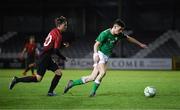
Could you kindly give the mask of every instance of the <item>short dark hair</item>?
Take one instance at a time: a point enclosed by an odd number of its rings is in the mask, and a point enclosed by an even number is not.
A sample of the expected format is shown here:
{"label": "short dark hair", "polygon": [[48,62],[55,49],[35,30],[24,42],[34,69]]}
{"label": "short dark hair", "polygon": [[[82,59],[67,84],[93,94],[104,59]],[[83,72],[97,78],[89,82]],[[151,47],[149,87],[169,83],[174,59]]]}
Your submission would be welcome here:
{"label": "short dark hair", "polygon": [[115,20],[113,24],[113,25],[116,24],[124,28],[125,28],[125,24],[122,20],[118,18],[118,19]]}
{"label": "short dark hair", "polygon": [[61,16],[55,19],[55,23],[56,27],[57,27],[63,23],[68,21],[67,20],[64,16]]}

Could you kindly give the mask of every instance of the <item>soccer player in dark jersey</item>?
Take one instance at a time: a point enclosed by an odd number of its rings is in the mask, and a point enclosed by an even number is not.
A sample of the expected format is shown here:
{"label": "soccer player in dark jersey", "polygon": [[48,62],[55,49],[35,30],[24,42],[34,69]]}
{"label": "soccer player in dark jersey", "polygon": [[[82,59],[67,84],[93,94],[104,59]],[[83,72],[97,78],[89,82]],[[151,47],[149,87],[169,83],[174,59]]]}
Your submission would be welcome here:
{"label": "soccer player in dark jersey", "polygon": [[20,82],[26,82],[24,83],[35,82],[40,82],[44,75],[47,69],[53,71],[55,74],[54,78],[52,80],[51,85],[50,87],[47,95],[49,96],[53,96],[57,94],[54,93],[54,90],[58,84],[59,81],[62,75],[61,69],[59,67],[56,63],[52,61],[51,55],[55,53],[57,55],[64,60],[67,60],[66,57],[65,57],[61,54],[59,50],[59,46],[61,45],[62,37],[62,32],[64,32],[67,28],[67,19],[64,17],[62,16],[57,18],[56,17],[55,22],[56,28],[52,29],[46,38],[44,44],[43,48],[43,52],[42,52],[40,57],[37,62],[37,74],[35,76],[31,76],[23,77],[19,78],[15,76],[11,82],[9,86],[9,89],[12,90],[15,85],[16,84]]}
{"label": "soccer player in dark jersey", "polygon": [[26,43],[24,48],[21,54],[21,58],[23,58],[24,54],[27,53],[26,64],[25,71],[23,73],[24,77],[25,76],[27,71],[31,69],[32,75],[34,75],[34,67],[32,66],[28,66],[31,64],[35,62],[36,50],[37,46],[36,45],[34,36],[30,36],[29,41]]}
{"label": "soccer player in dark jersey", "polygon": [[[35,68],[37,64],[36,63],[38,62],[33,62],[29,64],[25,69],[22,74],[23,74],[25,77],[27,73],[31,68]],[[65,47],[65,48],[69,47],[69,42],[63,42],[61,45],[61,47]],[[39,54],[39,49],[38,52]],[[31,74],[34,75],[36,74]],[[56,63],[58,63],[57,61]],[[41,49],[40,48],[40,50],[41,50]],[[39,56],[38,55],[38,57],[39,57]],[[59,58],[59,60],[60,60],[60,59]]]}
{"label": "soccer player in dark jersey", "polygon": [[73,87],[78,85],[85,84],[91,81],[95,81],[94,82],[91,93],[90,92],[90,97],[96,96],[95,95],[97,90],[100,84],[106,73],[107,69],[107,63],[109,58],[112,54],[112,51],[115,46],[116,43],[121,40],[124,39],[128,40],[128,41],[136,44],[143,48],[147,48],[147,45],[144,44],[135,39],[134,38],[127,35],[123,34],[123,31],[125,27],[125,24],[120,19],[116,19],[114,23],[112,28],[107,29],[100,33],[100,35],[98,36],[94,45],[94,53],[93,57],[94,63],[94,68],[90,75],[81,77],[80,79],[74,80],[69,80],[68,84],[67,85],[64,90],[64,93],[67,93],[69,89]]}

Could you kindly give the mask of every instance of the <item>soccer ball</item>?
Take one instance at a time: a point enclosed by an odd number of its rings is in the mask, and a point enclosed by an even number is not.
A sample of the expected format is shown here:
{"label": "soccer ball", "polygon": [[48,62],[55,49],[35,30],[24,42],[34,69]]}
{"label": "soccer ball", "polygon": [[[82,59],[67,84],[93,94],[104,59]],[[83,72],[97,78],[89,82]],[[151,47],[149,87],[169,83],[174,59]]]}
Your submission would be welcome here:
{"label": "soccer ball", "polygon": [[154,97],[156,94],[156,89],[152,86],[147,86],[144,90],[144,95],[147,97]]}

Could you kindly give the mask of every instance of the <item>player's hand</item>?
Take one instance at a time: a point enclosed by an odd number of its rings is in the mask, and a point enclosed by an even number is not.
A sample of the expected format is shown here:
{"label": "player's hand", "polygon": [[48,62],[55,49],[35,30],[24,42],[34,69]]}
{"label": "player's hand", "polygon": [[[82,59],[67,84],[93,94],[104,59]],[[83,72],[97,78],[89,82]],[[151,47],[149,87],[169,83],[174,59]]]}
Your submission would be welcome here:
{"label": "player's hand", "polygon": [[94,53],[93,56],[93,60],[94,62],[93,67],[96,67],[100,59],[98,53]]}
{"label": "player's hand", "polygon": [[94,53],[93,55],[93,59],[94,63],[98,63],[100,59],[98,53]]}
{"label": "player's hand", "polygon": [[140,44],[140,47],[144,48],[148,48],[149,47],[145,44]]}
{"label": "player's hand", "polygon": [[70,43],[69,45],[69,42],[65,42],[63,43],[64,47],[69,47]]}

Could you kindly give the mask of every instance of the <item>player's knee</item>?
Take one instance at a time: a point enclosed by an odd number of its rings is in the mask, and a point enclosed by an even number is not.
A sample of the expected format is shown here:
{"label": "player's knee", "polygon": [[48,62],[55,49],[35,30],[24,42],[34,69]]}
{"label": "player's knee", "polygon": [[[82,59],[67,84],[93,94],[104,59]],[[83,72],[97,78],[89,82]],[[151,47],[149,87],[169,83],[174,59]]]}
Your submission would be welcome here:
{"label": "player's knee", "polygon": [[55,71],[55,74],[61,76],[62,74],[61,70],[59,69]]}
{"label": "player's knee", "polygon": [[33,64],[31,64],[30,63],[29,68],[31,68],[35,65]]}

